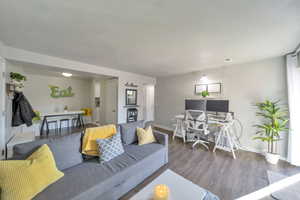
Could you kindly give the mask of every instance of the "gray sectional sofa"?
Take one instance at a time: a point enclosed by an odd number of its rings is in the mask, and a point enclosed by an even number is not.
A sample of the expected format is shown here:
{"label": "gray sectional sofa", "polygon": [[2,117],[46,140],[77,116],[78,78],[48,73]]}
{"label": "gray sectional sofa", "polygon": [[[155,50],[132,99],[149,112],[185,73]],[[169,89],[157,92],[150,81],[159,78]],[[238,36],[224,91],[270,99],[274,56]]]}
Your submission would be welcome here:
{"label": "gray sectional sofa", "polygon": [[114,200],[118,199],[132,189],[157,170],[168,162],[168,136],[160,133],[153,132],[158,142],[139,146],[137,145],[136,128],[145,126],[143,120],[128,124],[120,124],[118,129],[121,133],[125,153],[104,164],[100,164],[95,158],[87,161],[83,160],[80,150],[82,133],[73,134],[59,138],[37,140],[37,141],[16,145],[14,148],[14,159],[24,159],[37,149],[41,144],[48,144],[53,153],[58,168],[64,172],[64,177],[48,187],[34,198],[34,200],[97,200]]}

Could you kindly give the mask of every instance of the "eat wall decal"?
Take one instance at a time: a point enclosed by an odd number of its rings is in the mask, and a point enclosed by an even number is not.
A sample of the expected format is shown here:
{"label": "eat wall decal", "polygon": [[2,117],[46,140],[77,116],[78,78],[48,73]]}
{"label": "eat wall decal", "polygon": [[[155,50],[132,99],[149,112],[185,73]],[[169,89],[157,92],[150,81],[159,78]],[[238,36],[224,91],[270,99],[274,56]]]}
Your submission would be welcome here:
{"label": "eat wall decal", "polygon": [[49,85],[49,87],[51,91],[50,96],[54,98],[69,97],[73,97],[75,95],[72,91],[72,87],[70,85],[69,87],[65,89],[61,89],[57,86],[51,85]]}

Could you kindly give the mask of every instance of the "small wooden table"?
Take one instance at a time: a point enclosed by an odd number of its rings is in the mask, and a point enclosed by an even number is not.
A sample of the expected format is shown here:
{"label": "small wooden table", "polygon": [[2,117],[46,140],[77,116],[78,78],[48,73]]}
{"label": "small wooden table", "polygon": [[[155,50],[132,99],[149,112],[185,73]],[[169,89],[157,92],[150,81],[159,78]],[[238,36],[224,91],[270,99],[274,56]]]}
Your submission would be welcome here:
{"label": "small wooden table", "polygon": [[82,117],[82,116],[84,113],[84,111],[66,111],[62,112],[46,113],[42,113],[41,116],[43,119],[40,131],[40,136],[42,136],[44,131],[44,127],[46,123],[46,131],[48,135],[49,133],[49,128],[47,120],[47,118],[56,117],[68,116],[77,115],[77,126],[82,127],[84,127],[84,123]]}

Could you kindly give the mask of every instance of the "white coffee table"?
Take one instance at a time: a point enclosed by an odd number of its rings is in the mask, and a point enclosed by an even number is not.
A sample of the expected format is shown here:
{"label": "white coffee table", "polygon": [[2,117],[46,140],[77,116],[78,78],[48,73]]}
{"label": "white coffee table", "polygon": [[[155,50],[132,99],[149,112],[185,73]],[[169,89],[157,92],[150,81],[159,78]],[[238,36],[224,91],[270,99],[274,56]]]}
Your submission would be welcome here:
{"label": "white coffee table", "polygon": [[132,197],[130,200],[152,200],[154,187],[159,184],[164,184],[168,186],[170,191],[170,195],[169,200],[201,200],[206,195],[207,191],[183,177],[168,169],[150,183],[144,188]]}

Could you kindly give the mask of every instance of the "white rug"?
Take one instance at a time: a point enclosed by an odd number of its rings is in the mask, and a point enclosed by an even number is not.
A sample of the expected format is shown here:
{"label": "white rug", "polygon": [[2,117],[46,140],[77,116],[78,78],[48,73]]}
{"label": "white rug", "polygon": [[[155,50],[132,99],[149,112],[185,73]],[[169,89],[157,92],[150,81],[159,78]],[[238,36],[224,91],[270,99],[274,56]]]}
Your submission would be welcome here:
{"label": "white rug", "polygon": [[[279,191],[272,194],[272,196],[274,199],[281,200],[300,200],[300,180],[299,182],[291,186],[285,188]],[[283,179],[287,177],[287,176],[284,175],[276,172],[271,171],[267,171],[269,182],[269,184],[271,184],[278,181]]]}

